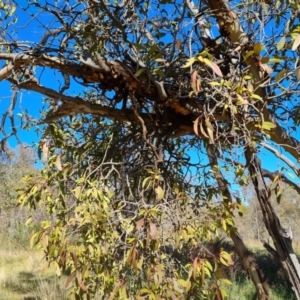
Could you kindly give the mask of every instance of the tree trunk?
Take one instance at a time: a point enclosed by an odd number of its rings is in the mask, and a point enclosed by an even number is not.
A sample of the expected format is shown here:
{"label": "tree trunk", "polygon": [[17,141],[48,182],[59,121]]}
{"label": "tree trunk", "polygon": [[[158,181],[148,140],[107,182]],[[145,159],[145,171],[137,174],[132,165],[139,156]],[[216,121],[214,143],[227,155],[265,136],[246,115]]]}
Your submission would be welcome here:
{"label": "tree trunk", "polygon": [[[269,288],[259,267],[255,260],[254,256],[251,253],[247,248],[238,233],[235,227],[231,226],[230,231],[230,236],[235,246],[235,248],[238,254],[243,266],[248,273],[255,287],[257,295],[257,299],[262,300],[269,300],[270,298],[268,292]],[[209,144],[206,149],[212,169],[214,172],[217,183],[223,197],[224,201],[229,203],[233,201],[232,196],[225,180],[219,168],[216,153],[213,145]]]}
{"label": "tree trunk", "polygon": [[[249,170],[263,214],[264,222],[271,237],[272,237],[276,250],[276,254],[293,286],[296,296],[300,300],[300,270],[299,263],[293,251],[291,243],[291,234],[282,228],[278,218],[270,202],[270,191],[266,185],[261,170],[261,166],[255,152],[248,144],[246,154],[247,166]],[[268,133],[271,139],[282,146],[285,150],[297,159],[299,159],[298,146],[298,142],[294,139],[289,137],[287,133],[277,122],[268,108],[266,97],[266,89],[260,84],[264,79],[264,74],[260,70],[256,62],[255,55],[247,58],[245,62],[248,66],[253,78],[253,88],[258,95],[264,100],[262,101],[257,101],[256,107],[260,112],[263,122],[270,122],[274,124],[274,128],[270,129]],[[238,15],[230,8],[228,0],[204,0],[210,10],[214,12],[221,34],[226,33],[226,37],[234,44],[243,46],[251,42],[240,24]],[[246,54],[248,48],[244,49],[241,54]]]}
{"label": "tree trunk", "polygon": [[256,154],[250,146],[246,146],[246,156],[247,166],[252,180],[263,215],[263,220],[268,231],[273,240],[276,251],[270,247],[266,242],[264,246],[267,250],[279,260],[289,279],[293,286],[293,289],[296,295],[297,299],[300,299],[300,267],[299,262],[292,248],[292,237],[291,232],[289,232],[282,227],[273,207],[270,200],[271,194],[270,190],[267,186],[262,175],[261,164]]}

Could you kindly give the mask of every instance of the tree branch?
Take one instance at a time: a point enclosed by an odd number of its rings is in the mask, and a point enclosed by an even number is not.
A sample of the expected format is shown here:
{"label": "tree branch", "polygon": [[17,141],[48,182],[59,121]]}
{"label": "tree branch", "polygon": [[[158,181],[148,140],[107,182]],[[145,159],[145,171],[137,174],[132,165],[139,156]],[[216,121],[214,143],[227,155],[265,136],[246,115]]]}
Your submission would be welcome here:
{"label": "tree branch", "polygon": [[[63,104],[57,108],[57,110],[51,115],[42,120],[40,123],[49,123],[59,118],[65,117],[67,116],[85,113],[109,118],[113,120],[135,123],[140,123],[132,109],[118,109],[99,104],[91,103],[79,97],[73,97],[62,94],[52,89],[45,87],[34,81],[29,81],[18,84],[15,80],[10,79],[11,82],[22,89],[31,90],[42,94],[53,99],[60,100]],[[182,120],[175,130],[174,136],[182,136],[192,133],[192,122],[188,120]],[[154,114],[141,113],[140,115],[144,121],[148,129],[154,130],[154,122],[156,115]]]}
{"label": "tree branch", "polygon": [[283,154],[279,153],[279,151],[269,145],[265,142],[261,142],[261,145],[277,156],[280,159],[284,162],[294,171],[297,176],[299,176],[300,174],[299,170],[295,164],[285,156]]}
{"label": "tree branch", "polygon": [[[265,87],[260,87],[261,82],[264,80],[264,76],[263,72],[259,72],[259,67],[253,55],[247,58],[246,63],[249,67],[254,79],[254,84],[253,86],[255,93],[262,97],[264,101],[257,101],[256,108],[261,112],[263,122],[270,122],[276,125],[275,128],[270,129],[269,134],[271,139],[275,142],[280,145],[298,161],[300,158],[300,154],[298,150],[300,147],[300,142],[296,139],[290,136],[278,123],[267,107],[267,99]],[[248,37],[243,30],[239,22],[238,15],[228,6],[227,1],[223,0],[221,1],[205,1],[209,8],[214,11],[220,28],[220,32],[224,32],[228,33],[230,39],[233,44],[238,44],[242,47],[250,42]],[[244,55],[248,51],[246,46]]]}

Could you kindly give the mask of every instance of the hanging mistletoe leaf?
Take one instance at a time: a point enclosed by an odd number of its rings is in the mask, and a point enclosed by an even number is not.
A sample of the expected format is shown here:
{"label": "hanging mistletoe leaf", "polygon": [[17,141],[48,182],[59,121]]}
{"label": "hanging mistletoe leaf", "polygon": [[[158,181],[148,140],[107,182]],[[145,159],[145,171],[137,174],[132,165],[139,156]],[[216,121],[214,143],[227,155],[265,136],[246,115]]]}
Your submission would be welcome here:
{"label": "hanging mistletoe leaf", "polygon": [[294,41],[292,48],[293,51],[296,51],[300,44],[300,34],[298,35],[297,35],[296,39]]}

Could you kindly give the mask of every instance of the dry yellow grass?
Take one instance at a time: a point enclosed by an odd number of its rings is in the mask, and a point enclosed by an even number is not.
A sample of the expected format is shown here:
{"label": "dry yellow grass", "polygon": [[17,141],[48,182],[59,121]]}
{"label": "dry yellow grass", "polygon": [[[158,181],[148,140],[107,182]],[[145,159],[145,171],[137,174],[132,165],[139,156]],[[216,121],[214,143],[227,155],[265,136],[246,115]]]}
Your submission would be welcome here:
{"label": "dry yellow grass", "polygon": [[64,286],[65,278],[58,279],[52,269],[47,270],[44,274],[42,270],[46,262],[43,260],[42,253],[32,250],[21,249],[12,244],[10,245],[5,245],[4,249],[0,250],[0,300],[59,300],[66,299],[67,291],[65,291]]}

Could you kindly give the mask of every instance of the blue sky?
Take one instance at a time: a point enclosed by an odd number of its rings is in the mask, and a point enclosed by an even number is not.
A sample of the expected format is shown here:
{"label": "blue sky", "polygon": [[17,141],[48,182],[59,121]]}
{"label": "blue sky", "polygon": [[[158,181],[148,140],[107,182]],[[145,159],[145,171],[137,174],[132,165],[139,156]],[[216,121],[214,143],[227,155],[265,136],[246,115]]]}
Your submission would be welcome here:
{"label": "blue sky", "polygon": [[[17,30],[12,35],[17,39],[25,41],[38,41],[41,36],[44,32],[44,25],[50,23],[54,20],[45,13],[43,16],[44,24],[39,23],[33,19],[29,14],[18,9],[16,11],[18,18],[17,28],[25,26],[22,30]],[[33,118],[38,118],[43,107],[43,97],[45,96],[29,91],[21,90],[18,95],[18,102],[16,108],[15,113],[21,115],[28,111]],[[271,171],[274,171],[286,166],[280,159],[276,157],[267,150],[263,150],[260,154],[260,159],[261,157],[263,167]],[[20,140],[30,145],[39,141],[41,137],[37,132],[37,128],[36,127],[29,130],[23,130],[20,126],[20,120],[17,118],[16,123]],[[10,84],[3,80],[0,84],[0,114],[2,115],[7,108],[10,102],[12,94]],[[44,75],[44,83],[45,85],[54,89],[58,87],[57,81],[52,80],[53,76],[52,72],[47,71]],[[78,92],[76,85],[72,85],[68,92],[71,96]],[[294,174],[290,171],[285,171],[289,178],[298,183],[300,181],[294,175],[290,176],[289,173]],[[9,141],[9,145],[14,148],[17,144],[16,139],[12,138]],[[21,5],[23,2],[25,5],[28,1],[18,1]],[[290,156],[282,151],[286,156],[293,160]],[[295,137],[300,138],[299,131]],[[7,125],[7,131],[9,131],[9,125]],[[0,138],[2,138],[1,133],[0,134]]]}

